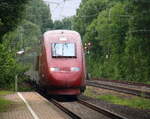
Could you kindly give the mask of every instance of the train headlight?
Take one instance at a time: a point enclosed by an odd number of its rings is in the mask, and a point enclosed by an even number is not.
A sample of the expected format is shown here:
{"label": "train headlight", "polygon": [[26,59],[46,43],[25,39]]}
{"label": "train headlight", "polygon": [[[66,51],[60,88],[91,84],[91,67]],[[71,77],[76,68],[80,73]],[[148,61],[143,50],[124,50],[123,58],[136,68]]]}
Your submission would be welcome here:
{"label": "train headlight", "polygon": [[80,71],[80,68],[78,67],[71,67],[71,71]]}
{"label": "train headlight", "polygon": [[60,69],[56,67],[52,67],[51,69],[50,67],[50,71],[54,71],[55,72],[60,71]]}

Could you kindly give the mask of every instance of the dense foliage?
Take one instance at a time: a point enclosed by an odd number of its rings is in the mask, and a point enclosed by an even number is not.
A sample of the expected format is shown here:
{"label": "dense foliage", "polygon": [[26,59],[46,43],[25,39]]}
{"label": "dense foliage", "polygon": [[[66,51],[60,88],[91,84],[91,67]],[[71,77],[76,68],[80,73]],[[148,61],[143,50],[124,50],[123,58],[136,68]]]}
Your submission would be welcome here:
{"label": "dense foliage", "polygon": [[54,21],[53,26],[54,31],[56,29],[66,29],[71,30],[72,28],[73,21],[74,17],[67,17],[69,18],[65,18],[60,21],[61,20],[58,20]]}
{"label": "dense foliage", "polygon": [[[37,49],[39,49],[40,38],[42,33],[46,31],[48,29],[52,29],[53,24],[51,18],[51,16],[49,8],[43,1],[44,0],[32,0],[28,2],[26,1],[28,0],[20,0],[6,1],[2,0],[0,3],[0,42],[1,40],[0,49],[0,88],[8,87],[12,87],[14,86],[14,82],[15,76],[24,73],[28,67],[29,62],[33,61],[33,56],[37,55],[36,54]],[[16,52],[21,50],[25,50],[25,54],[21,56],[16,56]]]}
{"label": "dense foliage", "polygon": [[27,5],[26,15],[26,19],[31,22],[39,26],[40,28],[42,33],[43,33],[47,30],[52,28],[53,24],[52,22],[50,10],[48,5],[45,4],[43,0],[31,0],[29,3],[28,7]]}
{"label": "dense foliage", "polygon": [[16,28],[19,23],[23,17],[23,15],[22,15],[25,8],[25,4],[27,4],[28,0],[15,0],[11,1],[1,0],[0,3],[0,88],[4,87],[8,87],[14,79],[14,77],[17,72],[16,60],[14,59],[15,55],[15,53],[11,51],[11,48],[9,44],[11,42],[8,40],[3,38],[5,34],[11,31]]}
{"label": "dense foliage", "polygon": [[87,56],[88,71],[92,74],[93,77],[104,77],[112,79],[132,80],[135,81],[150,81],[150,42],[149,38],[150,30],[150,15],[149,17],[150,9],[150,2],[146,0],[129,0],[125,1],[119,0],[82,0],[80,7],[77,11],[77,15],[74,20],[74,29],[80,32],[82,36],[84,44],[85,43],[91,42],[92,46],[90,48],[90,52]]}
{"label": "dense foliage", "polygon": [[14,29],[20,21],[22,18],[23,11],[25,7],[25,3],[29,2],[27,1],[29,0],[11,0],[13,1],[7,0],[8,1],[4,0],[1,0],[0,3],[0,42],[2,42],[2,38],[4,34]]}
{"label": "dense foliage", "polygon": [[[88,70],[92,75],[92,77],[104,77],[112,79],[117,79],[139,81],[148,82],[150,79],[150,42],[149,38],[150,30],[150,2],[147,0],[82,0],[76,16],[68,18],[63,19],[62,21],[58,21],[52,22],[50,13],[49,6],[44,3],[43,0],[6,0],[1,0],[0,3],[0,88],[7,87],[12,87],[14,80],[15,74],[22,74],[27,68],[28,62],[31,62],[36,55],[36,53],[39,48],[41,34],[50,29],[73,29],[81,33],[84,44],[85,43],[91,42],[92,46],[89,49],[89,53],[86,55]],[[22,49],[26,52],[24,56],[17,56],[16,52]],[[22,64],[20,62],[21,60]]]}

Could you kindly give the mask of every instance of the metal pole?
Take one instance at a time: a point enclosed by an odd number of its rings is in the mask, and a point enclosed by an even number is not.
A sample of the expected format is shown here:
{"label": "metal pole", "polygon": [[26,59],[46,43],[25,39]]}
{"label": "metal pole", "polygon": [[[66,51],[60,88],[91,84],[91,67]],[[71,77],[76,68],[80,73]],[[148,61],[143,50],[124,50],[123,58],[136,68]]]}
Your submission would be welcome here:
{"label": "metal pole", "polygon": [[18,75],[16,75],[15,78],[15,92],[19,91],[18,90]]}

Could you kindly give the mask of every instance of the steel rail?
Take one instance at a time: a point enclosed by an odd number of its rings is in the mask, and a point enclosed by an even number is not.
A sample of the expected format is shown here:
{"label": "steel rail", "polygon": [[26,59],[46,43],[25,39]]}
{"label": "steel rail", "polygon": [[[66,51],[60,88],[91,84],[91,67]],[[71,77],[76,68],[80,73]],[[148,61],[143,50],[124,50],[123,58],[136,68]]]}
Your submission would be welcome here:
{"label": "steel rail", "polygon": [[150,84],[146,84],[137,82],[126,81],[120,80],[114,80],[106,79],[98,78],[100,79],[96,78],[91,79],[94,81],[94,80],[98,81],[111,82],[120,84],[124,84],[136,86],[144,86],[148,88],[150,88]]}
{"label": "steel rail", "polygon": [[95,105],[80,99],[78,99],[78,102],[83,105],[98,112],[103,114],[104,115],[112,119],[127,119],[127,118],[120,115],[116,113],[109,111],[111,110],[103,109],[105,108],[95,106]]}
{"label": "steel rail", "polygon": [[88,81],[87,84],[87,85],[96,87],[101,88],[108,89],[109,90],[113,90],[119,92],[127,93],[128,94],[135,95],[141,97],[148,98],[149,100],[150,96],[150,92],[148,92],[137,90],[127,88],[115,86],[103,84],[98,83],[94,82],[92,82]]}
{"label": "steel rail", "polygon": [[40,91],[38,93],[48,100],[50,102],[56,106],[57,107],[68,115],[73,119],[83,119],[68,109],[66,108],[57,101],[56,100],[51,98],[46,94]]}
{"label": "steel rail", "polygon": [[56,106],[68,115],[73,119],[83,119],[77,115],[66,108],[60,104],[58,104],[60,103],[53,99],[48,100],[50,101]]}
{"label": "steel rail", "polygon": [[[102,108],[100,107],[98,107],[90,103],[84,101],[78,98],[77,101],[79,103],[89,108],[102,114],[112,119],[128,119],[120,115],[110,111]],[[47,97],[49,96],[43,95],[41,96],[43,96],[56,106],[68,115],[73,119],[81,119],[83,118],[79,116],[68,109],[62,105],[57,101],[54,99]]]}

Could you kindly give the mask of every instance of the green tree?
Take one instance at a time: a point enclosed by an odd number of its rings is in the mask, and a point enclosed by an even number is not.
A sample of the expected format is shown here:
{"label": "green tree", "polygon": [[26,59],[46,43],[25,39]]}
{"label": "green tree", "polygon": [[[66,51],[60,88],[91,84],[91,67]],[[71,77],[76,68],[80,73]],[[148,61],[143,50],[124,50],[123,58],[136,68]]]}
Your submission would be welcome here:
{"label": "green tree", "polygon": [[126,48],[125,50],[127,63],[126,72],[126,78],[130,79],[129,80],[148,81],[149,81],[150,73],[150,53],[149,55],[150,49],[150,42],[149,38],[150,30],[150,18],[148,14],[150,14],[150,2],[145,0],[138,0],[136,1],[131,1],[130,4],[130,13],[132,16],[129,20],[129,30],[127,34]]}
{"label": "green tree", "polygon": [[47,30],[52,28],[53,26],[53,22],[52,22],[50,10],[48,5],[45,4],[43,0],[37,0],[39,1],[35,0],[31,0],[28,5],[26,9],[26,20],[27,20],[39,26],[43,34],[46,30]]}
{"label": "green tree", "polygon": [[[76,16],[73,24],[75,29],[80,32],[83,38],[83,41],[87,43],[90,42],[92,43],[92,47],[90,49],[90,53],[87,57],[88,68],[90,73],[94,76],[99,77],[105,77],[113,79],[133,80],[136,81],[149,81],[150,73],[150,53],[149,55],[150,47],[150,43],[148,38],[150,31],[150,18],[148,14],[150,13],[150,2],[146,0],[127,1],[115,0],[109,0],[105,1],[97,0],[94,1],[90,0],[82,0],[80,7],[77,12],[77,16]],[[95,8],[103,8],[101,9],[95,12]],[[89,15],[96,13],[95,17]]]}
{"label": "green tree", "polygon": [[16,29],[18,22],[19,24],[21,20],[23,15],[22,16],[23,12],[24,8],[25,10],[25,4],[29,1],[27,0],[15,0],[11,1],[1,0],[0,3],[0,43],[2,43],[2,38],[4,35],[6,33],[13,30],[15,27]]}
{"label": "green tree", "polygon": [[[2,31],[0,34],[1,38],[0,39],[2,42],[2,38],[3,36],[3,41],[0,45],[0,88],[7,87],[13,87],[15,75],[17,74],[21,74],[27,70],[27,66],[29,59],[31,62],[36,51],[38,51],[39,47],[40,38],[42,33],[43,32],[47,30],[52,28],[52,23],[50,11],[48,6],[41,0],[35,1],[37,0],[33,0],[26,4],[27,2],[20,0],[15,0],[11,2],[9,1],[4,1],[2,0],[2,2],[0,2],[0,31]],[[22,49],[22,47],[25,51],[25,55],[21,57],[16,57],[16,52]],[[27,65],[23,65],[20,61],[21,61]]]}
{"label": "green tree", "polygon": [[80,7],[77,11],[77,15],[75,16],[74,23],[74,29],[79,32],[80,32],[81,36],[85,36],[84,35],[86,31],[87,26],[98,16],[99,12],[100,12],[105,9],[107,8],[108,0],[88,0],[86,1],[82,1],[80,5]]}
{"label": "green tree", "polygon": [[53,25],[53,29],[66,29],[71,30],[73,26],[72,25],[74,18],[75,17],[67,17],[69,18],[65,18],[60,21],[58,20],[54,21]]}

